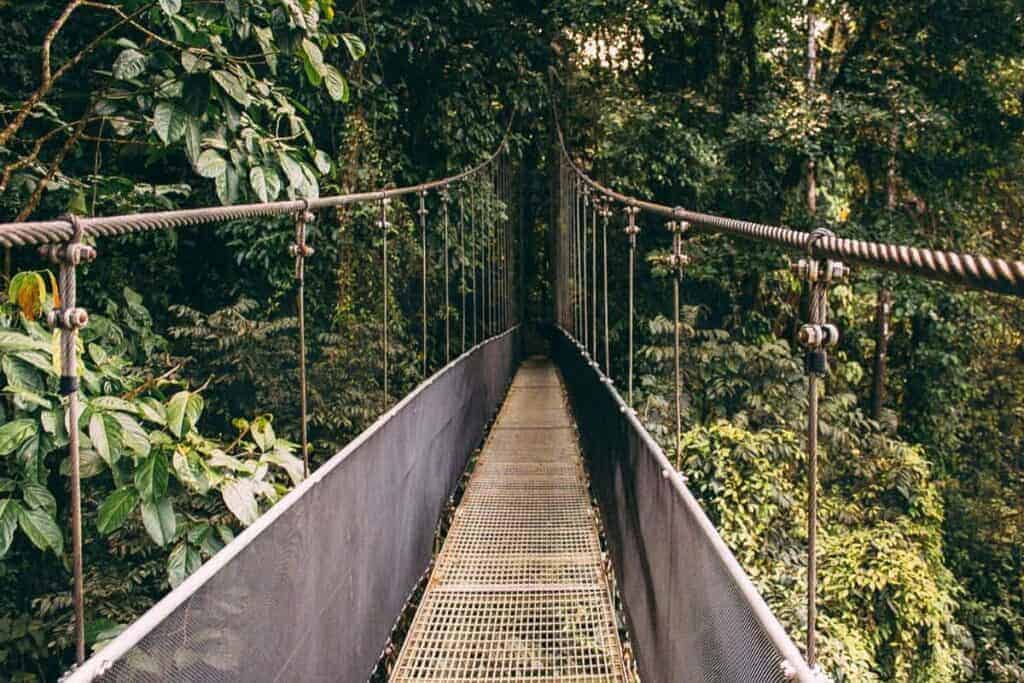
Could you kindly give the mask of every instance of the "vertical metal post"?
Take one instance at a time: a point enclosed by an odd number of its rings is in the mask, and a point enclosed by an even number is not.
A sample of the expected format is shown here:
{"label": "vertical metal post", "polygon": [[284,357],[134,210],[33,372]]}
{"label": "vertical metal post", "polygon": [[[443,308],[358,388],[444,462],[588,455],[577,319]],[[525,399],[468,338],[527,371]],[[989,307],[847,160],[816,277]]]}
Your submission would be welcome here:
{"label": "vertical metal post", "polygon": [[673,236],[673,243],[671,261],[673,272],[674,344],[674,379],[675,421],[676,425],[675,440],[676,469],[681,471],[682,465],[681,436],[682,427],[681,412],[681,368],[680,357],[681,353],[680,332],[680,284],[683,266],[688,262],[682,251],[682,237],[689,227],[689,223],[671,221],[667,224]]}
{"label": "vertical metal post", "polygon": [[460,257],[459,262],[461,307],[460,311],[461,333],[461,353],[465,354],[466,348],[466,284],[465,271],[467,263],[465,248],[465,214],[464,191],[460,189],[459,196],[459,234],[460,246],[459,251]]}
{"label": "vertical metal post", "polygon": [[587,216],[590,203],[590,188],[584,184],[582,206],[582,219],[580,229],[580,239],[581,243],[580,258],[581,284],[582,330],[582,341],[585,349],[589,352],[589,314],[587,297],[588,293],[587,240]]}
{"label": "vertical metal post", "polygon": [[817,242],[834,236],[829,230],[818,229],[812,232],[807,247],[807,257],[792,265],[794,273],[809,284],[809,321],[800,329],[799,340],[806,349],[805,370],[808,376],[808,417],[807,426],[808,490],[807,531],[808,535],[807,582],[807,661],[810,666],[815,667],[816,653],[817,534],[818,528],[818,379],[828,373],[827,349],[836,345],[839,339],[838,328],[827,323],[827,291],[829,284],[846,279],[849,271],[845,265],[837,261],[826,260],[820,261],[814,259],[814,247]]}
{"label": "vertical metal post", "polygon": [[426,379],[428,372],[428,351],[427,342],[428,336],[427,327],[428,323],[427,316],[427,243],[426,224],[427,210],[425,204],[426,191],[419,191],[419,208],[418,212],[420,217],[421,231],[422,278],[422,378]]}
{"label": "vertical metal post", "polygon": [[314,215],[310,212],[308,200],[304,200],[304,209],[296,216],[295,241],[290,247],[289,252],[295,260],[295,276],[297,284],[296,302],[299,331],[299,378],[300,384],[301,444],[303,456],[304,477],[308,477],[310,471],[309,460],[307,394],[306,345],[304,302],[305,259],[314,253],[313,249],[307,245],[307,225],[314,219]]}
{"label": "vertical metal post", "polygon": [[383,328],[382,332],[383,358],[384,412],[390,404],[389,385],[389,292],[388,269],[388,234],[389,226],[387,220],[387,205],[389,200],[383,195],[380,200],[381,214],[380,222],[383,238]]}
{"label": "vertical metal post", "polygon": [[478,251],[477,224],[479,219],[476,187],[474,182],[471,186],[470,220],[471,236],[471,258],[472,302],[473,324],[473,342],[475,346],[479,342],[478,331],[478,289],[477,285]]}
{"label": "vertical metal post", "polygon": [[603,247],[602,251],[603,257],[603,298],[604,320],[604,349],[605,375],[611,379],[610,361],[609,320],[608,285],[608,245],[607,236],[608,220],[611,213],[610,202],[606,202],[602,209],[602,237]]}
{"label": "vertical metal post", "polygon": [[77,278],[76,269],[79,264],[96,260],[96,251],[83,243],[84,229],[76,216],[65,216],[73,230],[72,238],[66,244],[42,246],[39,251],[41,255],[59,266],[58,288],[62,307],[48,312],[47,321],[52,328],[60,330],[60,363],[61,373],[59,385],[60,394],[66,398],[65,419],[68,426],[71,499],[70,504],[72,539],[72,595],[76,649],[76,662],[80,664],[85,661],[84,598],[81,496],[81,469],[80,462],[77,345],[78,331],[89,323],[86,310],[77,307]]}
{"label": "vertical metal post", "polygon": [[636,218],[639,208],[635,206],[630,206],[625,209],[628,221],[625,231],[629,239],[629,278],[628,289],[629,309],[628,332],[628,379],[627,402],[630,409],[634,409],[633,398],[634,360],[634,320],[635,308],[634,293],[636,236],[640,230],[636,223]]}
{"label": "vertical metal post", "polygon": [[592,204],[591,229],[591,275],[590,279],[591,287],[591,349],[592,359],[595,363],[598,356],[597,289],[597,221],[599,210],[599,196],[595,194],[595,198]]}
{"label": "vertical metal post", "polygon": [[450,363],[450,294],[449,271],[449,210],[450,196],[446,185],[442,191],[441,196],[443,211],[444,261],[444,314],[445,336],[445,364]]}

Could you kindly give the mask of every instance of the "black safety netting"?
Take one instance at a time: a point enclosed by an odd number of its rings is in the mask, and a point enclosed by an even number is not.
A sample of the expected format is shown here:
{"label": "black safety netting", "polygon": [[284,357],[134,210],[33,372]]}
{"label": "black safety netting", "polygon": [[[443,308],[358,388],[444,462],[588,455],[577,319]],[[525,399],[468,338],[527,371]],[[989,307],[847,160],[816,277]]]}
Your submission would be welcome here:
{"label": "black safety netting", "polygon": [[552,332],[554,355],[565,379],[580,431],[592,484],[600,509],[641,677],[645,681],[720,681],[724,683],[797,680],[814,681],[814,675],[667,458],[601,373],[567,334],[557,329]]}
{"label": "black safety netting", "polygon": [[487,424],[499,405],[518,361],[519,333],[517,328],[477,346],[427,380],[323,466],[104,649],[67,677],[71,681],[366,681],[387,642],[394,622],[431,561],[435,526]]}

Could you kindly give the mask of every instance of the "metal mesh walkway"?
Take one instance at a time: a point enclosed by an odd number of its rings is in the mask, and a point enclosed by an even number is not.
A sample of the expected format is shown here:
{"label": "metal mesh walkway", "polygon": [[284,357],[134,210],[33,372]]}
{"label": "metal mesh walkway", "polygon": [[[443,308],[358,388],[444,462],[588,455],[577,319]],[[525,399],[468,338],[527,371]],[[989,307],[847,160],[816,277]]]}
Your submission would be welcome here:
{"label": "metal mesh walkway", "polygon": [[391,681],[623,681],[623,659],[608,581],[604,574],[597,526],[584,478],[574,423],[565,402],[561,378],[549,360],[530,359],[519,370],[475,468],[397,662]]}

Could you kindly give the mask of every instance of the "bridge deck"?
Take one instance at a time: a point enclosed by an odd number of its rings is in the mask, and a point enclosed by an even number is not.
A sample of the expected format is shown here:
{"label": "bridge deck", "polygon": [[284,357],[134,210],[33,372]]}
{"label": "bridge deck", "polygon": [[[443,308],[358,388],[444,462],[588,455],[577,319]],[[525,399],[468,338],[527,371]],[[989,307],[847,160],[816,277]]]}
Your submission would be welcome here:
{"label": "bridge deck", "polygon": [[532,681],[625,681],[622,653],[608,582],[604,573],[597,526],[585,483],[574,423],[565,402],[561,378],[549,360],[531,359],[520,368],[473,472],[393,672],[391,681],[498,681],[528,679]]}

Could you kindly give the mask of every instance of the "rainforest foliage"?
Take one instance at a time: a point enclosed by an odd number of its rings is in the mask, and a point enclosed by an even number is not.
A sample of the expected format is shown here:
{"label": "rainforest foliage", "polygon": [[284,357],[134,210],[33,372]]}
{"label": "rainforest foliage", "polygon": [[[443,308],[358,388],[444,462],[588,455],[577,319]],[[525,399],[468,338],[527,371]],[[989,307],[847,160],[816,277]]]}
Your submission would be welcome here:
{"label": "rainforest foliage", "polygon": [[[517,215],[526,221],[527,320],[551,317],[549,238],[558,159],[551,111],[558,112],[570,149],[607,185],[668,204],[805,229],[826,226],[841,235],[1021,258],[1024,223],[1024,14],[1014,0],[808,0],[674,0],[546,3],[299,0],[0,0],[0,215],[6,220],[119,213],[316,196],[415,183],[467,168],[496,147],[514,110],[510,147],[519,164]],[[821,663],[836,681],[1024,681],[1024,372],[1024,310],[1016,301],[861,268],[829,297],[843,341],[833,355],[822,408]],[[272,217],[102,240],[98,261],[81,269],[78,300],[92,315],[81,339],[83,492],[88,642],[96,649],[178,583],[302,478],[296,377],[293,220]],[[806,381],[795,333],[806,316],[803,292],[780,251],[704,234],[686,241],[693,261],[682,280],[684,434],[675,444],[669,233],[653,220],[640,226],[638,406],[642,419],[678,463],[723,536],[797,641],[804,631]],[[51,268],[26,247],[6,254],[0,345],[0,680],[53,680],[73,661],[66,450],[53,338],[40,316],[55,300]],[[382,411],[380,318],[385,286],[393,325],[391,395],[398,398],[420,378],[420,245],[415,203],[391,207],[388,281],[383,280],[377,208],[366,204],[319,214],[311,227],[306,279],[312,466],[320,464]],[[613,376],[625,374],[625,242],[617,216],[609,233]],[[429,367],[444,363],[439,197],[430,195]],[[885,372],[876,371],[878,292],[893,298]],[[453,349],[461,351],[461,307],[452,301]]]}

